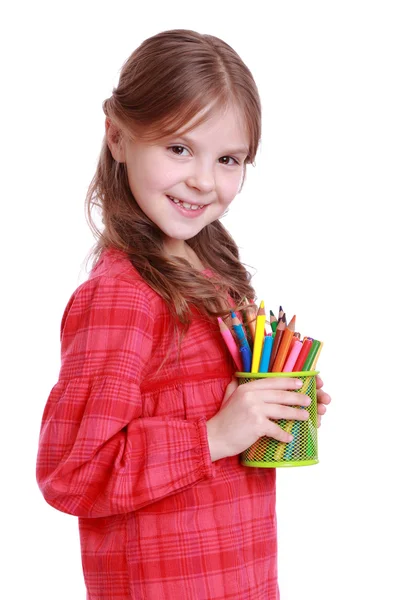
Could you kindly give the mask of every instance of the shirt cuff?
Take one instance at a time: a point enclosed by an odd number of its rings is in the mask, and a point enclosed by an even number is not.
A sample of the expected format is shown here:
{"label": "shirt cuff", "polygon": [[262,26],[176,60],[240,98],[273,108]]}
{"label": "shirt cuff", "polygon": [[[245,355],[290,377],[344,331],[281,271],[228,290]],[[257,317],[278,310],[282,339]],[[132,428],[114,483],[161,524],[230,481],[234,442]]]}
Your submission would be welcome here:
{"label": "shirt cuff", "polygon": [[215,477],[218,470],[218,467],[215,462],[212,462],[208,440],[208,435],[205,416],[197,420],[197,426],[199,438],[199,447],[201,452],[201,456],[203,461],[203,467],[205,476],[211,478]]}

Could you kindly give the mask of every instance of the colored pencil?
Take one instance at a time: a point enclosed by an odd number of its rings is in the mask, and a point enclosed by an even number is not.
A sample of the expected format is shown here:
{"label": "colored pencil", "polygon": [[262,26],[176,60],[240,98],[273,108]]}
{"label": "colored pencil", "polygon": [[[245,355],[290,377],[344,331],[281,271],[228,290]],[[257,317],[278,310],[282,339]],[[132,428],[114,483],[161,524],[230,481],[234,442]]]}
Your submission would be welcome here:
{"label": "colored pencil", "polygon": [[274,361],[277,354],[283,333],[286,327],[286,320],[285,313],[284,313],[282,318],[278,321],[277,329],[276,330],[270,358],[270,366],[274,364]]}
{"label": "colored pencil", "polygon": [[272,347],[273,341],[272,335],[268,335],[264,337],[264,342],[260,361],[259,372],[264,373],[268,372],[269,366]]}
{"label": "colored pencil", "polygon": [[294,315],[283,332],[281,340],[272,368],[272,372],[282,372],[285,361],[287,357],[290,345],[294,334],[295,326],[296,316]]}
{"label": "colored pencil", "polygon": [[231,355],[235,363],[238,370],[242,372],[242,362],[240,354],[233,336],[230,330],[220,317],[218,317],[218,321],[220,329],[222,336]]}
{"label": "colored pencil", "polygon": [[270,310],[270,323],[272,330],[273,334],[274,332],[275,334],[278,322],[278,321],[274,314],[272,310]]}
{"label": "colored pencil", "polygon": [[265,322],[266,318],[264,306],[264,301],[261,301],[256,320],[256,328],[254,340],[253,352],[251,370],[252,373],[257,373],[259,368],[262,348],[263,341],[265,336],[264,335]]}
{"label": "colored pencil", "polygon": [[248,305],[248,308],[250,308],[250,310],[246,310],[246,324],[248,328],[251,339],[254,340],[256,325],[257,306],[256,305],[252,299]]}
{"label": "colored pencil", "polygon": [[311,347],[304,362],[302,370],[305,371],[310,370],[315,358],[321,343],[320,341],[314,339],[312,343]]}
{"label": "colored pencil", "polygon": [[239,350],[242,346],[246,346],[248,349],[251,358],[252,353],[251,349],[248,341],[246,335],[244,328],[236,314],[233,312],[231,312],[232,320],[232,325],[235,333],[238,339],[239,345]]}
{"label": "colored pencil", "polygon": [[272,328],[270,323],[267,319],[265,322],[264,335],[266,336],[272,334]]}
{"label": "colored pencil", "polygon": [[317,363],[323,346],[323,342],[320,342],[320,345],[318,349],[312,364],[310,370],[315,370],[316,368]]}
{"label": "colored pencil", "polygon": [[293,348],[294,344],[296,340],[300,340],[301,336],[300,337],[300,333],[296,332],[294,332],[289,348],[288,355],[288,357]]}
{"label": "colored pencil", "polygon": [[293,342],[291,350],[289,352],[283,368],[283,372],[291,372],[298,357],[302,347],[302,343],[298,338],[293,338],[292,342]]}
{"label": "colored pencil", "polygon": [[250,372],[251,366],[252,357],[251,352],[249,346],[242,345],[240,348],[240,352],[242,360],[243,366],[243,372],[248,373]]}
{"label": "colored pencil", "polygon": [[296,419],[290,433],[293,435],[293,440],[286,445],[286,450],[284,454],[284,460],[290,460],[292,457],[293,451],[296,443],[298,432],[300,427],[301,421],[297,420]]}
{"label": "colored pencil", "polygon": [[305,338],[302,344],[302,348],[296,361],[293,367],[293,372],[298,372],[303,370],[303,366],[307,356],[312,344],[312,342],[309,338]]}

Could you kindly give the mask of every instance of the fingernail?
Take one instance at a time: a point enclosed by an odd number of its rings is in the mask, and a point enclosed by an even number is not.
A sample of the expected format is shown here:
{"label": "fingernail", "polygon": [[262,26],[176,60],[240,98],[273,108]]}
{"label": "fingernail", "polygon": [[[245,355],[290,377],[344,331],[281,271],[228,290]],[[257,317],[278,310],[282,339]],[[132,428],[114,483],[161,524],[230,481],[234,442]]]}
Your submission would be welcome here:
{"label": "fingernail", "polygon": [[303,383],[301,380],[297,379],[295,381],[295,387],[300,388],[302,387]]}

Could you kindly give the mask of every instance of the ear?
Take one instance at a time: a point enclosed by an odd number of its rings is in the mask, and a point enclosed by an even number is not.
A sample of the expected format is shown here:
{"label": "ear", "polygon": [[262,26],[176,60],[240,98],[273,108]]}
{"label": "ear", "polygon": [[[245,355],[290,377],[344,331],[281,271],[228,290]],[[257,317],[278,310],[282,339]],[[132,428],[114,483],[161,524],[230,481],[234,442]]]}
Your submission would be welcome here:
{"label": "ear", "polygon": [[113,157],[117,162],[121,163],[125,163],[125,155],[122,132],[111,120],[109,117],[106,117],[105,123],[105,127],[107,142],[108,146]]}

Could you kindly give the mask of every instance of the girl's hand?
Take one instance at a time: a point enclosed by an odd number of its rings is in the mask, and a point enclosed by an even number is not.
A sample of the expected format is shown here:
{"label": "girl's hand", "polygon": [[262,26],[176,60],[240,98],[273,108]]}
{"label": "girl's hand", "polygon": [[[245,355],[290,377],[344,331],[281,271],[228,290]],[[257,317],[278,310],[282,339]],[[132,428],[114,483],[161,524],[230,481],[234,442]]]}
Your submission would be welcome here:
{"label": "girl's hand", "polygon": [[317,374],[316,380],[317,394],[317,398],[318,428],[321,424],[321,416],[325,414],[327,409],[326,410],[326,406],[331,402],[331,397],[327,393],[322,390],[323,382],[321,378]]}
{"label": "girl's hand", "polygon": [[307,407],[311,401],[308,396],[294,392],[302,387],[301,379],[283,378],[258,379],[239,386],[235,378],[227,387],[221,408],[218,413],[207,422],[208,439],[212,461],[229,456],[235,456],[246,449],[262,436],[267,436],[286,443],[292,441],[292,435],[282,429],[275,421],[281,419],[306,421],[309,417],[308,411],[292,406]]}

